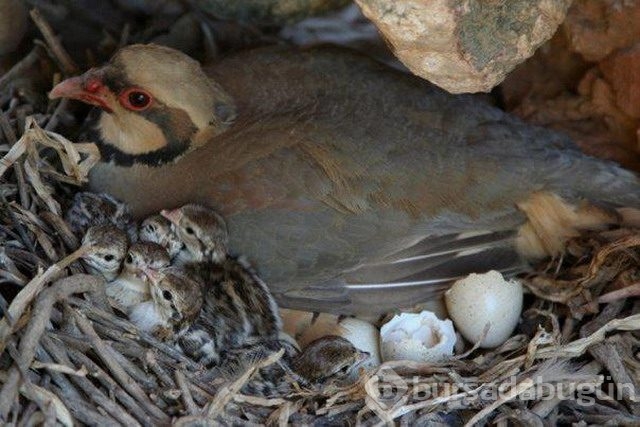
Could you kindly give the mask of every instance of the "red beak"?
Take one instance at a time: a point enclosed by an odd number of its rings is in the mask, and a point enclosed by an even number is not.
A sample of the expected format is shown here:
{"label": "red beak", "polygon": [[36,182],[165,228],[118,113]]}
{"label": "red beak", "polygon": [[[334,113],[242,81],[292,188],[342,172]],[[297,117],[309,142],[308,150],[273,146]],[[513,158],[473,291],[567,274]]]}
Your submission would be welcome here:
{"label": "red beak", "polygon": [[88,104],[97,106],[102,109],[110,113],[113,109],[109,106],[110,96],[110,91],[102,82],[95,72],[89,71],[83,75],[69,78],[57,84],[49,94],[49,99],[64,98],[68,98],[78,100]]}

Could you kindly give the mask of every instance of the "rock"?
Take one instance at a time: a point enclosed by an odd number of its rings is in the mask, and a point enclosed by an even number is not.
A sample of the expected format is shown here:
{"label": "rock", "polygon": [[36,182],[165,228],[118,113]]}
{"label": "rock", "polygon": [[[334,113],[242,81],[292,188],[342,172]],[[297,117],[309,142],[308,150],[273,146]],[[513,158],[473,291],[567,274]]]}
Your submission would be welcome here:
{"label": "rock", "polygon": [[503,79],[516,65],[532,55],[539,46],[550,38],[564,19],[571,0],[471,0],[398,0],[394,1],[380,0],[356,0],[365,15],[374,22],[392,47],[397,57],[414,73],[453,93],[489,91]]}
{"label": "rock", "polygon": [[310,16],[321,14],[347,5],[350,0],[236,0],[232,1],[224,0],[197,0],[196,3],[199,8],[217,18],[243,21],[261,25],[279,25],[298,21]]}
{"label": "rock", "polygon": [[601,71],[604,79],[609,85],[613,95],[615,105],[626,114],[636,119],[640,119],[640,41],[635,46],[615,53],[602,61],[598,66]]}
{"label": "rock", "polygon": [[571,51],[565,32],[558,31],[551,40],[539,48],[532,57],[516,67],[506,78],[500,86],[504,106],[508,111],[512,111],[520,107],[524,110],[527,104],[537,103],[557,97],[566,92],[576,92],[579,81],[593,65],[584,61],[580,54]]}
{"label": "rock", "polygon": [[559,32],[553,39],[538,50],[534,56],[516,68],[500,87],[506,109],[531,123],[548,127],[567,133],[587,154],[616,161],[629,169],[640,171],[640,162],[638,130],[640,123],[640,78],[640,42],[633,47],[615,51],[597,65],[589,64],[578,54],[573,52],[565,32]]}
{"label": "rock", "polygon": [[600,1],[586,0],[576,0],[567,15],[563,28],[569,38],[573,51],[580,53],[587,61],[598,61],[606,57],[616,49],[629,46],[640,40],[640,26],[636,24],[640,21],[640,2],[625,0],[604,0]]}
{"label": "rock", "polygon": [[28,12],[22,0],[0,0],[0,55],[4,55],[12,52],[17,48],[26,32],[28,27]]}

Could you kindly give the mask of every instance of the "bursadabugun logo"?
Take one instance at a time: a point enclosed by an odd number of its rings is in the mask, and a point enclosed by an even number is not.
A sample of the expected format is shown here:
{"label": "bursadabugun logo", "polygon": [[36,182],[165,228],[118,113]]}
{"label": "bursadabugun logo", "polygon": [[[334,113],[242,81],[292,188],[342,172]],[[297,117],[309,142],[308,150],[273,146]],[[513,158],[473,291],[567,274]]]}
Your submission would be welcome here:
{"label": "bursadabugun logo", "polygon": [[398,405],[404,404],[401,401],[406,394],[409,388],[405,380],[401,377],[391,368],[383,368],[369,379],[365,386],[367,392],[366,403],[369,408],[376,413],[387,412],[391,410]]}

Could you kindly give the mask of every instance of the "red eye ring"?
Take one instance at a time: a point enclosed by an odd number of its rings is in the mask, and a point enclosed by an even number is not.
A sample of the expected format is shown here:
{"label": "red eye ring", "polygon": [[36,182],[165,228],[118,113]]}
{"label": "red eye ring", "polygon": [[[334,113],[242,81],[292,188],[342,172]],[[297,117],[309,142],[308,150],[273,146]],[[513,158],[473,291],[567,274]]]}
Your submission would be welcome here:
{"label": "red eye ring", "polygon": [[119,100],[122,106],[129,110],[136,111],[142,111],[146,109],[151,105],[153,101],[153,97],[146,91],[142,89],[138,88],[130,88],[121,92],[119,96]]}

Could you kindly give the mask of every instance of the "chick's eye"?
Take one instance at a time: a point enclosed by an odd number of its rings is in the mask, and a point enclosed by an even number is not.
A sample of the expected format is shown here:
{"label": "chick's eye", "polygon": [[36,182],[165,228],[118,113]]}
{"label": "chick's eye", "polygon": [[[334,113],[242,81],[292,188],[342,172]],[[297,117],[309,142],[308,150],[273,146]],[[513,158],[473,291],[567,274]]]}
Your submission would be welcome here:
{"label": "chick's eye", "polygon": [[106,254],[108,255],[104,255],[103,258],[104,260],[109,262],[114,260],[115,258],[115,256],[111,254]]}
{"label": "chick's eye", "polygon": [[130,264],[131,263],[133,262],[133,258],[131,254],[129,253],[126,258],[126,263]]}
{"label": "chick's eye", "polygon": [[190,235],[193,235],[195,233],[192,227],[186,227],[185,230],[186,233]]}
{"label": "chick's eye", "polygon": [[349,371],[349,366],[347,365],[343,367],[342,367],[339,372],[345,374]]}
{"label": "chick's eye", "polygon": [[172,300],[172,295],[170,291],[164,290],[162,294],[164,299],[168,300]]}
{"label": "chick's eye", "polygon": [[124,91],[120,97],[121,102],[125,108],[136,111],[145,110],[151,103],[152,99],[151,95],[144,91],[139,89],[132,89],[130,90]]}

